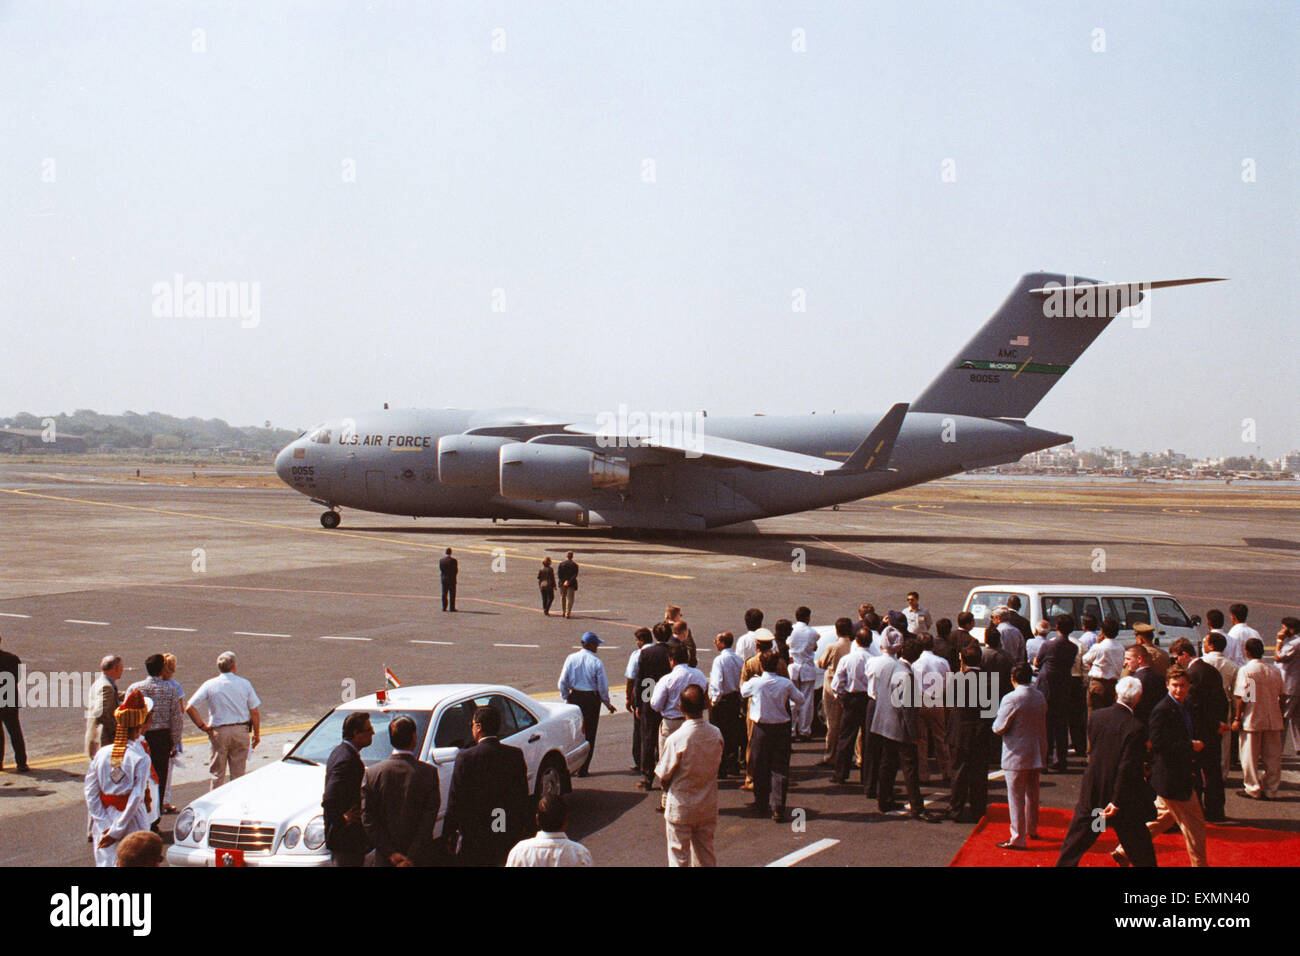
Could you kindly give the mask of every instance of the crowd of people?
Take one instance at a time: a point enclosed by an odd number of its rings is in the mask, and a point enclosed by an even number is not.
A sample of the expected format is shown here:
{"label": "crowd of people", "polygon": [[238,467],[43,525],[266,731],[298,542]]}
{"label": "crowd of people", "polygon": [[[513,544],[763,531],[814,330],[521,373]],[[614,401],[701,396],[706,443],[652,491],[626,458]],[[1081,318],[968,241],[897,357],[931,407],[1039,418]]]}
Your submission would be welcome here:
{"label": "crowd of people", "polygon": [[[1015,596],[990,612],[987,626],[978,629],[970,611],[936,621],[912,591],[904,608],[879,615],[870,603],[836,622],[833,640],[811,627],[811,610],[803,606],[768,630],[757,607],[744,612],[745,633],[720,632],[708,676],[697,665],[695,644],[678,606],[668,606],[663,622],[639,630],[625,671],[627,708],[634,718],[632,760],[641,790],[662,787],[669,865],[713,865],[718,781],[743,775],[755,814],[786,822],[792,745],[825,733],[822,761],[834,783],[847,785],[854,767],[862,790],[883,815],[976,823],[987,810],[989,768],[1003,771],[1011,823],[1004,849],[1025,849],[1037,836],[1040,775],[1069,772],[1072,760],[1086,762],[1082,797],[1059,863],[1072,866],[1108,824],[1125,845],[1114,857],[1120,864],[1155,865],[1150,837],[1176,825],[1183,831],[1192,865],[1205,865],[1205,821],[1225,821],[1225,787],[1234,753],[1241,767],[1244,797],[1269,801],[1279,794],[1282,749],[1287,727],[1300,753],[1300,618],[1282,618],[1271,664],[1243,604],[1232,604],[1228,631],[1220,610],[1207,611],[1208,632],[1198,646],[1183,637],[1161,650],[1149,622],[1132,621],[1133,643],[1123,646],[1118,619],[1062,614],[1031,627]],[[597,636],[589,633],[565,665],[560,694],[583,709],[589,743],[594,753],[600,704],[612,709]],[[932,760],[949,794],[943,813],[927,809],[920,787],[930,781]],[[894,791],[900,771],[906,809]]]}
{"label": "crowd of people", "polygon": [[[805,605],[767,629],[762,609],[746,610],[743,634],[717,633],[707,675],[681,607],[671,606],[653,627],[639,629],[624,671],[626,708],[633,718],[631,756],[638,789],[660,789],[669,865],[714,865],[719,782],[739,778],[755,814],[787,822],[792,744],[823,738],[820,763],[834,783],[847,786],[851,775],[882,815],[976,823],[987,810],[989,769],[1003,771],[1010,819],[1006,849],[1023,849],[1036,839],[1040,777],[1085,763],[1081,795],[1058,865],[1075,865],[1106,827],[1118,834],[1117,863],[1155,865],[1151,836],[1178,826],[1193,865],[1207,864],[1205,823],[1227,820],[1227,780],[1239,767],[1244,798],[1277,799],[1287,731],[1300,753],[1300,618],[1282,618],[1270,660],[1243,604],[1206,612],[1207,634],[1197,644],[1183,637],[1161,649],[1150,623],[1132,621],[1133,643],[1123,646],[1118,619],[1063,614],[1031,626],[1014,595],[979,628],[970,612],[936,620],[911,591],[903,608],[879,614],[870,603],[835,621],[833,636],[818,632]],[[416,725],[404,716],[388,727],[393,755],[366,769],[359,757],[375,733],[365,712],[349,715],[328,766],[323,800],[327,844],[337,865],[417,865],[454,860],[467,865],[588,865],[590,853],[566,837],[568,802],[555,793],[532,805],[522,753],[497,737],[502,715],[487,706],[473,716],[474,744],[457,755],[442,838],[433,838],[441,801],[436,768],[417,760]],[[240,776],[260,736],[259,699],[229,651],[217,657],[217,673],[186,700],[173,654],[146,657],[146,677],[120,692],[123,660],[115,654],[103,658],[86,715],[88,836],[98,865],[114,865],[130,833],[158,830],[159,814],[175,811],[168,793],[186,716],[210,738],[209,785]],[[598,636],[590,631],[562,666],[560,696],[581,709],[589,750],[578,776],[587,775],[596,746],[601,708],[615,711]],[[949,796],[943,812],[928,809],[921,790],[936,771]],[[18,756],[25,757],[16,721],[5,721]],[[132,850],[129,859],[152,859],[151,850]]]}

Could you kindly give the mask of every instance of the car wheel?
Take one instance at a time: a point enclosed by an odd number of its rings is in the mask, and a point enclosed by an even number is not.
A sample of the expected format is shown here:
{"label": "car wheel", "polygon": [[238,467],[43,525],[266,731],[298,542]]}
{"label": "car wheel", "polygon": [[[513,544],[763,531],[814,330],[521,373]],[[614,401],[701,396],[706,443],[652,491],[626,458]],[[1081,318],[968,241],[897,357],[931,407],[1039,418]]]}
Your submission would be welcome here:
{"label": "car wheel", "polygon": [[562,761],[553,753],[544,760],[538,772],[536,784],[536,798],[538,799],[547,794],[559,795],[568,791],[568,775]]}

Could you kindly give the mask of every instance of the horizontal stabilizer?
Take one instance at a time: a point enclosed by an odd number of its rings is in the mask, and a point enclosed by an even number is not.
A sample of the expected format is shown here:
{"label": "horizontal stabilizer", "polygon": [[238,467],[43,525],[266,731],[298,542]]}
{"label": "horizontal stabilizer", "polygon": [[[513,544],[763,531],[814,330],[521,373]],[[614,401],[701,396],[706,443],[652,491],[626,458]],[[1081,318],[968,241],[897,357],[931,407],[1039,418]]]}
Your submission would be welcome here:
{"label": "horizontal stabilizer", "polygon": [[896,403],[881,420],[867,437],[837,471],[844,472],[883,470],[887,466],[897,437],[909,407],[909,403]]}

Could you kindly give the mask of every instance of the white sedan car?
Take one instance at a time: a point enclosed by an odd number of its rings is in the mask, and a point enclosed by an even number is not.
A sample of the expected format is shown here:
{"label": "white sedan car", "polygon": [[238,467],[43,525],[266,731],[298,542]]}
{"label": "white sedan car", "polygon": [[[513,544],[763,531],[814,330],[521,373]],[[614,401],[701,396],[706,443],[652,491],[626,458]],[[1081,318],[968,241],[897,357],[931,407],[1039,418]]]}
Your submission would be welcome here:
{"label": "white sedan car", "polygon": [[391,719],[403,714],[416,721],[419,758],[439,768],[442,802],[435,836],[441,832],[456,755],[460,749],[472,745],[471,718],[477,706],[494,705],[502,715],[501,741],[523,750],[533,794],[569,791],[571,774],[579,770],[588,752],[580,709],[567,703],[538,701],[508,686],[464,684],[402,687],[388,692],[382,704],[375,694],[344,703],[327,714],[281,760],[232,781],[192,802],[178,815],[167,860],[170,865],[326,866],[329,862],[321,805],[328,754],[342,741],[342,724],[349,712],[368,711],[375,731],[373,743],[360,754],[368,767],[392,753],[386,730]]}

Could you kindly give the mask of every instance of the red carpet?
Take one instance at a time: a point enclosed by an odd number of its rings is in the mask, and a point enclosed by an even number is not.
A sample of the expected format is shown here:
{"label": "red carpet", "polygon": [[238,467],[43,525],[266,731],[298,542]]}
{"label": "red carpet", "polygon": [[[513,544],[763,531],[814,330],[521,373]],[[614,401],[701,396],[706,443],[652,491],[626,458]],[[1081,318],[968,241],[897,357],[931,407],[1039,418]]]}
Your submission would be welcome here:
{"label": "red carpet", "polygon": [[[1006,804],[993,804],[950,863],[954,867],[1012,866],[1021,867],[1054,867],[1073,814],[1072,810],[1040,807],[1039,840],[1029,840],[1029,850],[1000,850],[995,844],[1009,839],[1008,810]],[[1207,829],[1207,858],[1211,867],[1300,867],[1300,834],[1244,827],[1208,824]],[[1176,829],[1154,838],[1158,867],[1185,867],[1190,864],[1181,832]],[[1112,832],[1104,832],[1079,864],[1084,867],[1117,867],[1109,855],[1119,844]]]}

